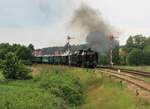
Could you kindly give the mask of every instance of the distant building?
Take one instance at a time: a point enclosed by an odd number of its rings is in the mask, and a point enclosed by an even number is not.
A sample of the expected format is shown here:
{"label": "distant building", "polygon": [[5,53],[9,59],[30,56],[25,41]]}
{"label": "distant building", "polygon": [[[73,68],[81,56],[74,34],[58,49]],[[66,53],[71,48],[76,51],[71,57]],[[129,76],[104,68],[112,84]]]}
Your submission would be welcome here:
{"label": "distant building", "polygon": [[89,47],[85,44],[79,45],[73,45],[71,46],[68,42],[65,46],[53,47],[49,47],[40,49],[36,49],[33,53],[34,56],[51,55],[61,55],[69,51],[68,50],[69,48],[72,52],[78,50],[82,49],[86,49]]}
{"label": "distant building", "polygon": [[64,54],[60,51],[56,50],[57,51],[54,51],[53,55],[60,55]]}
{"label": "distant building", "polygon": [[63,54],[63,52],[58,50],[48,51],[47,51],[44,49],[36,49],[33,53],[34,56],[38,56],[47,55],[59,55]]}
{"label": "distant building", "polygon": [[33,54],[35,55],[33,56],[39,56],[43,55],[43,50],[41,49],[36,49]]}

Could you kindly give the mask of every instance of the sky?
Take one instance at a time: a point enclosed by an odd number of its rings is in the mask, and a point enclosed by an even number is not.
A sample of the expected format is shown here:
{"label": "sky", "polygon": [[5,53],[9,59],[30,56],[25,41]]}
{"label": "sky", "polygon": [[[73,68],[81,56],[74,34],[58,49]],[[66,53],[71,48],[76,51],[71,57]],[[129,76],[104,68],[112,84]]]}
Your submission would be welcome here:
{"label": "sky", "polygon": [[79,7],[80,3],[84,2],[93,8],[101,12],[106,21],[110,23],[114,28],[118,30],[120,34],[115,33],[119,38],[120,44],[125,44],[126,39],[131,35],[142,34],[150,37],[150,21],[149,23],[150,15],[149,11],[150,9],[150,5],[149,7],[150,1],[148,0],[0,0],[0,43],[5,42],[14,43],[18,43],[22,44],[27,45],[31,43],[37,48],[41,48],[51,46],[60,46],[65,45],[67,35],[70,35],[76,37],[76,39],[70,43],[82,43],[83,41],[78,41],[78,36],[74,36],[74,35],[68,26],[68,24],[75,9]]}

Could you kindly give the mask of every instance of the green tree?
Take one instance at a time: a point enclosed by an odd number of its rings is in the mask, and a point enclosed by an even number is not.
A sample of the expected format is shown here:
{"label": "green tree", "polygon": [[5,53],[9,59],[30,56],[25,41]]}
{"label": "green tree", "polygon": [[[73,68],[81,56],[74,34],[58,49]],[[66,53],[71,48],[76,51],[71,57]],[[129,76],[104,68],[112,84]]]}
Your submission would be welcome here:
{"label": "green tree", "polygon": [[134,37],[130,36],[127,41],[126,46],[128,48],[133,48],[134,46],[133,42],[133,38]]}
{"label": "green tree", "polygon": [[150,45],[148,46],[146,46],[143,51],[143,61],[145,65],[150,65]]}
{"label": "green tree", "polygon": [[146,40],[146,46],[149,46],[150,44],[150,38],[149,36]]}
{"label": "green tree", "polygon": [[[143,64],[148,65],[150,62],[149,58],[150,56],[149,54],[150,50],[149,45],[150,47],[150,37],[146,38],[145,36],[141,35],[137,35],[133,36],[130,36],[128,39],[125,47],[126,47],[129,54],[128,55],[127,61],[131,64],[135,64],[135,65],[139,64],[137,65]],[[133,57],[133,59],[129,58],[132,57]],[[139,52],[140,49],[140,54]],[[136,61],[137,59],[137,63]]]}
{"label": "green tree", "polygon": [[23,63],[28,65],[29,64],[31,63],[32,55],[32,51],[28,48],[24,46],[19,47],[16,51],[16,54],[19,60],[22,60]]}
{"label": "green tree", "polygon": [[5,78],[10,79],[26,79],[31,77],[30,73],[31,71],[20,62],[15,54],[11,52],[10,51],[7,55],[6,53],[6,60],[3,61],[2,66],[3,76],[4,74]]}
{"label": "green tree", "polygon": [[11,45],[8,43],[4,43],[0,44],[0,59],[3,60],[5,59],[5,55],[9,52],[12,52],[16,54],[16,56],[20,59],[18,60],[22,60],[25,64],[30,64],[31,62],[32,57],[32,53],[34,49],[34,47],[31,43],[29,46],[30,47],[23,46],[19,44],[15,44]]}
{"label": "green tree", "polygon": [[28,48],[30,49],[32,53],[34,53],[32,52],[36,49],[34,49],[34,45],[33,44],[29,44]]}
{"label": "green tree", "polygon": [[128,64],[133,65],[139,65],[143,64],[143,54],[142,50],[138,49],[133,49],[129,54],[127,58],[127,60]]}
{"label": "green tree", "polygon": [[136,48],[143,49],[145,47],[146,43],[146,37],[145,37],[141,35],[137,35],[133,37],[134,43],[134,47]]}
{"label": "green tree", "polygon": [[22,46],[19,44],[14,44],[11,46],[13,51],[11,52],[16,53],[17,49],[18,49]]}
{"label": "green tree", "polygon": [[127,52],[129,52],[135,47],[134,43],[133,39],[134,40],[132,36],[130,36],[127,40],[125,48],[126,47],[127,48]]}
{"label": "green tree", "polygon": [[147,42],[145,41],[147,41],[146,37],[145,37],[141,35],[137,35],[133,36],[130,36],[127,41],[126,46],[126,47],[128,50],[129,53],[133,48],[142,49],[145,47]]}
{"label": "green tree", "polygon": [[5,57],[5,53],[6,55],[9,51],[13,51],[12,50],[11,46],[7,43],[1,43],[0,46],[0,59],[4,59]]}
{"label": "green tree", "polygon": [[99,61],[100,65],[109,65],[109,56],[105,54],[99,56]]}
{"label": "green tree", "polygon": [[117,46],[113,49],[113,55],[112,60],[114,64],[118,65],[119,63],[119,45]]}

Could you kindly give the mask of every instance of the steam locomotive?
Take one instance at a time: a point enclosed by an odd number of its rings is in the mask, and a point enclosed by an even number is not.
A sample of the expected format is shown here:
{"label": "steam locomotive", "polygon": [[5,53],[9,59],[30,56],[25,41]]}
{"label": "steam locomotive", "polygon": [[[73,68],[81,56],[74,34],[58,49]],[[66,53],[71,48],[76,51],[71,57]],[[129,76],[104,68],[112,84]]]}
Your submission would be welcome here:
{"label": "steam locomotive", "polygon": [[79,67],[90,68],[95,68],[97,66],[98,60],[98,54],[99,53],[95,52],[89,48],[90,49],[84,50],[80,50],[70,53],[67,55],[57,55],[43,56],[39,56],[33,57],[33,58],[32,62],[35,63],[41,63],[50,64],[54,64],[58,65],[56,64],[65,65],[70,65]]}

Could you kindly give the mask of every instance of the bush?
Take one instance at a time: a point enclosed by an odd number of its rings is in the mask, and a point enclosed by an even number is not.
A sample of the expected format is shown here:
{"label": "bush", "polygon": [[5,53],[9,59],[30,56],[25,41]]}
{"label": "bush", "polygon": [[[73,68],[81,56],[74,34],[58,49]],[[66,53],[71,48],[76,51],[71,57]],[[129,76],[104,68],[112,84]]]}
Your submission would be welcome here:
{"label": "bush", "polygon": [[10,52],[6,55],[6,60],[3,61],[2,66],[3,76],[4,74],[5,78],[10,79],[26,79],[31,78],[30,71],[31,73],[31,70],[24,66],[18,59],[14,53]]}
{"label": "bush", "polygon": [[83,91],[83,87],[79,81],[75,78],[66,73],[60,74],[62,73],[56,73],[52,74],[49,74],[42,76],[40,78],[42,77],[42,79],[41,79],[39,85],[41,86],[39,87],[49,91],[54,94],[58,97],[59,97],[63,98],[66,103],[70,105],[74,106],[82,104],[84,100]]}
{"label": "bush", "polygon": [[1,94],[0,95],[0,109],[61,109],[63,102],[63,100],[49,93],[47,93],[41,90],[37,89],[25,88],[26,89],[22,88],[22,89],[19,88],[14,91],[13,90],[4,92]]}

